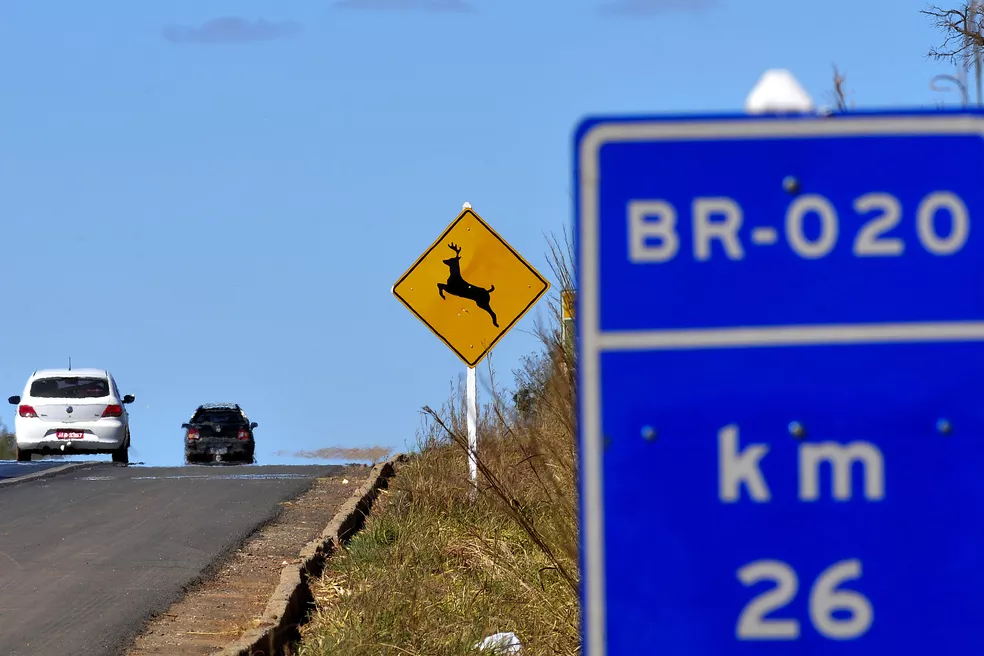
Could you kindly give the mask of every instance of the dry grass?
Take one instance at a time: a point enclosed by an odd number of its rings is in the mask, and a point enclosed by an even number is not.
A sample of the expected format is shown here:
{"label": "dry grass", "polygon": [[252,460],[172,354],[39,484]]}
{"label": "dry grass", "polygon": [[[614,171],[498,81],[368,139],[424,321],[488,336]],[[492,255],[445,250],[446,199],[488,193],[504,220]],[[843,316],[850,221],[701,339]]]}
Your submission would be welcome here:
{"label": "dry grass", "polygon": [[[467,477],[464,401],[460,383],[440,412],[425,408],[425,425],[419,449],[379,499],[365,527],[328,566],[314,588],[318,608],[302,630],[303,640],[294,652],[304,656],[338,654],[448,656],[476,653],[475,644],[492,633],[511,631],[523,642],[523,654],[573,655],[580,653],[578,588],[574,364],[560,342],[560,303],[551,302],[552,325],[540,331],[544,346],[542,352],[529,358],[517,375],[518,393],[507,400],[489,367],[491,400],[479,409],[479,491],[473,502]],[[566,250],[551,242],[555,276],[561,287],[570,287],[570,244],[565,240]]]}

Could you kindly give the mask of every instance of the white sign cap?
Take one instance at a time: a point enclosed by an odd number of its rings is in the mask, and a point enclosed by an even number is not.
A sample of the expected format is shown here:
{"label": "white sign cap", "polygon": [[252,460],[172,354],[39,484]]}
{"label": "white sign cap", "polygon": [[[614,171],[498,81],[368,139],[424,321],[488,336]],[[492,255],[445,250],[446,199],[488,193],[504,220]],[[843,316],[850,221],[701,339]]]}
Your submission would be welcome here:
{"label": "white sign cap", "polygon": [[753,114],[794,112],[811,112],[814,107],[812,99],[788,70],[782,69],[772,69],[765,72],[747,97],[745,104],[745,112]]}

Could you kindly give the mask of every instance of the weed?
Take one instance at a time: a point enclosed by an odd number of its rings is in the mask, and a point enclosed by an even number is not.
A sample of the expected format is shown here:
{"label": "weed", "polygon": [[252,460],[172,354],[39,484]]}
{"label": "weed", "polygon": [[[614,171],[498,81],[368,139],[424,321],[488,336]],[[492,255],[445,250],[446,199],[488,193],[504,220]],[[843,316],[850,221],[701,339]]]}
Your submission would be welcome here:
{"label": "weed", "polygon": [[[363,529],[329,563],[322,577],[312,585],[317,606],[295,652],[302,656],[327,654],[453,656],[476,653],[474,645],[487,635],[511,630],[523,641],[523,654],[579,655],[578,544],[575,432],[575,364],[561,340],[559,302],[549,303],[554,320],[537,329],[543,343],[542,352],[528,358],[515,374],[515,393],[507,394],[499,385],[490,362],[488,370],[490,400],[480,406],[478,429],[478,493],[472,502],[467,476],[464,396],[460,381],[440,411],[424,407],[424,425],[416,452],[381,495]],[[550,243],[555,278],[570,289],[570,242],[565,238],[564,248],[555,240]]]}

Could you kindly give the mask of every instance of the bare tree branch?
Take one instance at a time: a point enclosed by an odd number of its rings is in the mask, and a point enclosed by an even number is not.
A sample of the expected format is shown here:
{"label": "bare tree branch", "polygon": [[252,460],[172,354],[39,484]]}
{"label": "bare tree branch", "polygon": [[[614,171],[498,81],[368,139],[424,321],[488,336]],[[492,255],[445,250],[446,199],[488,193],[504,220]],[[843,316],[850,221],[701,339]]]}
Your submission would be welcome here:
{"label": "bare tree branch", "polygon": [[971,2],[964,2],[960,9],[944,9],[935,5],[919,12],[932,18],[936,27],[943,32],[944,39],[939,46],[931,48],[928,54],[930,58],[956,63],[967,54],[972,55],[966,65],[973,62],[974,58],[978,57],[984,44],[984,4],[975,4]]}

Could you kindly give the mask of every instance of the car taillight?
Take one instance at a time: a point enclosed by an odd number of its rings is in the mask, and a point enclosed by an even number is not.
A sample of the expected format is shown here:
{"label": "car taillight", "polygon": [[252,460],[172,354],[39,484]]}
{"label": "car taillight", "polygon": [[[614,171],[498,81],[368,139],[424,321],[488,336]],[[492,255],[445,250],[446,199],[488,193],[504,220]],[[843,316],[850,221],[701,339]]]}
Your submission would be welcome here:
{"label": "car taillight", "polygon": [[199,434],[199,430],[196,428],[189,428],[187,434],[187,439],[192,440],[199,439],[200,435]]}
{"label": "car taillight", "polygon": [[248,440],[249,436],[247,429],[241,427],[238,431],[238,439],[241,440]]}
{"label": "car taillight", "polygon": [[114,404],[112,405],[108,405],[104,411],[101,417],[121,417],[123,413],[122,406]]}
{"label": "car taillight", "polygon": [[33,407],[29,405],[20,405],[18,411],[20,417],[31,418],[36,418],[37,414]]}

